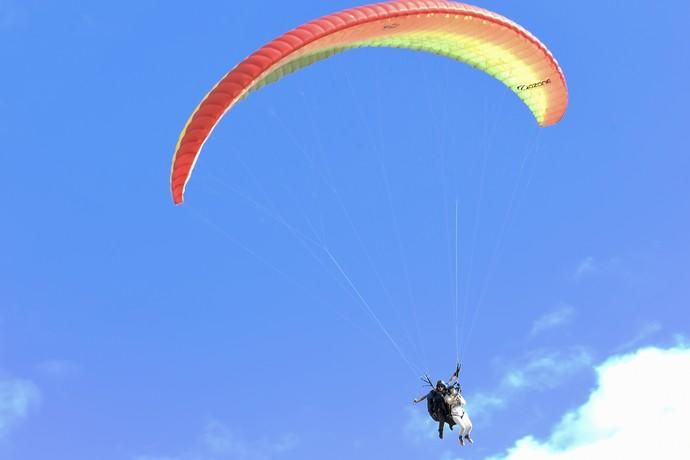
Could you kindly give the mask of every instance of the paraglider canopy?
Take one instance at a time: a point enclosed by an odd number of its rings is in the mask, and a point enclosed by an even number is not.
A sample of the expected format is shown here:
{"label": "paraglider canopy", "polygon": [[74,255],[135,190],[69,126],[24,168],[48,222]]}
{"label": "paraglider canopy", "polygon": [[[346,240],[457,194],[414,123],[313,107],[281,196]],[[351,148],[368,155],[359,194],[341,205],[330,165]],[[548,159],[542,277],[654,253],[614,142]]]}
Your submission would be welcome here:
{"label": "paraglider canopy", "polygon": [[564,115],[568,102],[568,94],[564,76],[556,60],[545,46],[529,32],[509,19],[480,8],[447,0],[400,0],[359,7],[326,16],[296,28],[269,43],[251,55],[226,74],[202,101],[187,122],[180,136],[174,155],[171,173],[171,190],[175,204],[182,203],[186,186],[203,145],[219,121],[237,102],[258,89],[304,67],[349,49],[364,47],[383,47],[404,48],[430,52],[464,62],[493,76],[510,88],[528,107],[541,127],[557,123]]}

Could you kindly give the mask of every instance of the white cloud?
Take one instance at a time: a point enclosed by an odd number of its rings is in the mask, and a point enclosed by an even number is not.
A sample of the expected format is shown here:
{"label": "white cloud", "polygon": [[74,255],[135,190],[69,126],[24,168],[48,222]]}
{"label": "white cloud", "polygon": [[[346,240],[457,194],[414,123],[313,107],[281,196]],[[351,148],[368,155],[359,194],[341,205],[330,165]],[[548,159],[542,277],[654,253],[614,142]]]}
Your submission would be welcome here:
{"label": "white cloud", "polygon": [[134,456],[132,460],[223,460],[227,459],[238,460],[271,460],[298,447],[300,441],[295,434],[283,434],[270,439],[250,440],[243,437],[222,422],[215,420],[211,420],[205,426],[201,436],[200,443],[190,451],[176,456],[168,456],[144,455]]}
{"label": "white cloud", "polygon": [[636,336],[620,345],[613,351],[617,352],[628,351],[644,342],[660,332],[664,328],[661,324],[657,322],[652,322],[645,324]]}
{"label": "white cloud", "polygon": [[293,434],[284,434],[279,437],[272,445],[272,451],[275,453],[282,453],[291,451],[297,447],[299,443],[299,440],[297,436]]}
{"label": "white cloud", "polygon": [[486,415],[506,407],[511,397],[511,395],[495,393],[494,394],[482,393],[477,393],[477,394],[470,396],[470,401],[472,413],[473,415],[480,414]]}
{"label": "white cloud", "polygon": [[592,361],[591,355],[585,348],[575,347],[563,352],[557,351],[541,351],[529,353],[526,360],[505,375],[502,382],[503,387],[518,390],[527,388],[532,389],[550,389],[556,387],[566,378],[590,366]]}
{"label": "white cloud", "polygon": [[605,459],[642,459],[687,460],[690,456],[690,437],[687,432],[690,407],[690,348],[684,344],[670,349],[646,348],[631,354],[611,358],[597,368],[598,386],[582,406],[564,416],[545,441],[541,441],[532,436],[523,437],[504,453],[491,458],[491,460],[576,460]]}
{"label": "white cloud", "polygon": [[404,431],[407,439],[417,443],[427,442],[438,437],[437,433],[438,423],[433,421],[428,415],[426,403],[421,403],[412,408],[408,408],[408,420],[404,427]]}
{"label": "white cloud", "polygon": [[443,460],[463,460],[461,456],[460,458],[456,452],[446,451],[441,455],[440,459]]}
{"label": "white cloud", "polygon": [[133,458],[135,459],[133,460],[178,460],[178,459],[171,457],[148,456],[137,456]]}
{"label": "white cloud", "polygon": [[5,380],[0,380],[0,437],[6,436],[11,429],[28,417],[31,411],[37,408],[40,401],[40,392],[37,386],[30,381],[15,379],[7,379]]}
{"label": "white cloud", "polygon": [[546,391],[557,387],[564,381],[576,374],[591,367],[592,357],[586,349],[579,347],[575,347],[564,351],[535,351],[516,361],[506,372],[493,392],[485,393],[469,394],[468,409],[472,415],[482,414],[484,415],[507,406],[510,401],[522,392],[530,390]]}
{"label": "white cloud", "polygon": [[80,366],[73,362],[65,360],[50,360],[39,363],[36,367],[36,370],[40,373],[48,377],[59,380],[65,380],[79,375],[81,371]]}
{"label": "white cloud", "polygon": [[533,324],[529,335],[532,337],[545,331],[559,327],[568,323],[573,319],[575,312],[574,308],[568,305],[564,305],[551,312],[548,313],[536,319]]}
{"label": "white cloud", "polygon": [[591,274],[598,272],[600,269],[594,257],[588,256],[583,259],[579,262],[575,271],[574,276],[575,280],[579,280],[585,276]]}
{"label": "white cloud", "polygon": [[20,10],[16,5],[15,1],[5,0],[0,0],[0,31],[4,31],[13,28],[21,23],[22,18],[22,14]]}
{"label": "white cloud", "polygon": [[297,446],[298,441],[295,435],[289,434],[282,435],[270,441],[266,440],[251,443],[240,437],[228,427],[220,422],[216,421],[210,421],[206,427],[203,436],[203,441],[206,448],[209,452],[216,456],[224,458],[241,459],[266,459],[273,458],[275,454],[283,453],[293,449]]}
{"label": "white cloud", "polygon": [[588,256],[579,261],[575,269],[572,274],[572,279],[577,282],[587,278],[598,277],[616,278],[620,281],[635,285],[648,279],[648,275],[643,268],[649,265],[650,261],[639,260],[639,256],[629,256],[625,259],[617,257],[599,258]]}

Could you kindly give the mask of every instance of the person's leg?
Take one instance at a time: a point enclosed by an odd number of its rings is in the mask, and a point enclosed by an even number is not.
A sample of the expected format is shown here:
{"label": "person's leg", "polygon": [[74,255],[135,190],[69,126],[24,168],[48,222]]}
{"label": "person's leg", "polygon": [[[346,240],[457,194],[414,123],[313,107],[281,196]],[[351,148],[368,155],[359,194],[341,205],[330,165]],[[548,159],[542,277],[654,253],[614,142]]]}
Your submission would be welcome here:
{"label": "person's leg", "polygon": [[473,425],[469,416],[466,412],[463,418],[465,423],[466,428],[466,432],[465,437],[470,443],[474,443],[471,437],[471,433],[473,428]]}
{"label": "person's leg", "polygon": [[462,445],[464,445],[464,438],[466,430],[465,422],[461,416],[461,413],[457,412],[458,411],[453,411],[452,415],[455,423],[459,428],[459,440]]}

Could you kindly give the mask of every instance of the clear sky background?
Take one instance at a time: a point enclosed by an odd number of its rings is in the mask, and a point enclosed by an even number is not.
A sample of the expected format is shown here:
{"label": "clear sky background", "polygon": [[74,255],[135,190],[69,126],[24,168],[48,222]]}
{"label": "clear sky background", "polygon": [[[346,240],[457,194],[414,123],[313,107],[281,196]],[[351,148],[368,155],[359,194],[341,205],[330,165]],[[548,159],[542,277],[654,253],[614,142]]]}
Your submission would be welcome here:
{"label": "clear sky background", "polygon": [[[572,103],[562,123],[542,130],[511,91],[481,72],[440,57],[401,50],[360,49],[317,64],[251,96],[224,119],[204,149],[182,207],[173,206],[168,186],[171,156],[181,128],[198,101],[226,71],[265,42],[310,19],[358,4],[349,0],[266,2],[74,1],[0,0],[0,142],[2,214],[0,222],[0,458],[23,460],[98,460],[431,459],[519,458],[524,449],[542,449],[554,458],[571,448],[584,458],[607,458],[593,449],[614,432],[632,436],[608,452],[651,445],[669,450],[658,458],[688,458],[687,435],[673,436],[671,414],[690,411],[687,389],[690,277],[690,174],[688,2],[591,1],[553,2],[487,0],[480,4],[523,24],[546,44],[564,67]],[[463,386],[475,424],[475,446],[461,449],[451,432],[442,443],[413,399],[424,393],[419,374],[447,379],[460,352]],[[630,403],[642,396],[655,430],[641,433]],[[455,275],[456,201],[459,273]],[[626,415],[600,425],[602,415]]]}

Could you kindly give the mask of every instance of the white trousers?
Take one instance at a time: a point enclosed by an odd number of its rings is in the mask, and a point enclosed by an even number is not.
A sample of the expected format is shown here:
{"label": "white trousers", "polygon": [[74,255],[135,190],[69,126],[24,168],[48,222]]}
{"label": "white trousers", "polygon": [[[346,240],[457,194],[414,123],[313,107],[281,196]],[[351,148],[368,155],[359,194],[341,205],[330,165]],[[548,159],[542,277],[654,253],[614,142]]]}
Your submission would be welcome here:
{"label": "white trousers", "polygon": [[461,406],[457,406],[452,409],[451,414],[453,420],[458,426],[460,430],[459,437],[462,438],[471,434],[473,426],[469,416]]}

